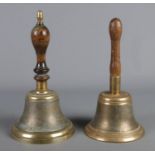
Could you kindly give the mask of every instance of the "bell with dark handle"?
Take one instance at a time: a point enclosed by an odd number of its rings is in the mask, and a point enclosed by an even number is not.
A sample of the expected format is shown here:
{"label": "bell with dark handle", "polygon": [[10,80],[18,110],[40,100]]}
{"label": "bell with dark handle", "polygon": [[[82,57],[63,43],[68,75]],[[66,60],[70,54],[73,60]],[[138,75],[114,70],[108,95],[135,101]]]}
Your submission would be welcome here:
{"label": "bell with dark handle", "polygon": [[74,127],[71,121],[66,118],[63,114],[59,106],[59,98],[56,92],[52,90],[49,90],[47,86],[47,79],[48,81],[49,77],[47,74],[49,70],[49,69],[46,64],[46,50],[48,46],[50,39],[50,33],[47,27],[44,25],[43,20],[43,12],[38,10],[37,15],[37,23],[35,27],[33,29],[31,34],[32,42],[36,52],[37,59],[37,63],[35,68],[34,71],[36,74],[34,78],[36,81],[36,89],[29,92],[26,97],[25,102],[25,107],[22,115],[18,121],[13,125],[11,132],[12,137],[16,139],[17,140],[26,142],[31,143],[48,143],[59,142],[67,139],[73,135],[74,131]]}

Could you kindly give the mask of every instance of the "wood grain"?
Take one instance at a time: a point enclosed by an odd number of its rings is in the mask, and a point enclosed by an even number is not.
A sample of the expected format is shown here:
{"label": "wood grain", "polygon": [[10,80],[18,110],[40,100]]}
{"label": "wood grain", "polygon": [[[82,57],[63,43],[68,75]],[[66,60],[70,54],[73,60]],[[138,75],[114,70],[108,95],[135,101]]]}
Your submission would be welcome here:
{"label": "wood grain", "polygon": [[38,22],[34,28],[33,29],[31,33],[31,37],[34,48],[36,52],[37,59],[37,63],[35,69],[34,67],[34,72],[38,74],[44,74],[48,73],[49,69],[46,64],[46,50],[48,46],[50,39],[50,33],[48,29],[43,23],[44,22]]}
{"label": "wood grain", "polygon": [[120,76],[121,72],[120,54],[120,42],[122,31],[122,24],[120,20],[121,19],[115,18],[113,18],[110,22],[109,26],[109,30],[111,42],[111,57],[110,68],[110,72],[111,76]]}

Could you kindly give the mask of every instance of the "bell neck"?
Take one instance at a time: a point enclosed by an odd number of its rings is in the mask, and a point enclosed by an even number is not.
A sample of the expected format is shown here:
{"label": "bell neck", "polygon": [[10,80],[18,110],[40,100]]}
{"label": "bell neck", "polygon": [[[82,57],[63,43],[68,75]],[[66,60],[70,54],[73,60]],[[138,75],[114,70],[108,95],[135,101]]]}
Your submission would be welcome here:
{"label": "bell neck", "polygon": [[48,88],[47,81],[49,78],[49,76],[47,75],[37,75],[33,78],[36,80],[36,91],[38,92],[42,92],[40,93],[48,91]]}
{"label": "bell neck", "polygon": [[114,95],[119,95],[120,94],[121,86],[121,77],[120,76],[116,76],[110,75],[110,93]]}
{"label": "bell neck", "polygon": [[43,92],[48,90],[47,83],[47,81],[36,81],[36,91]]}

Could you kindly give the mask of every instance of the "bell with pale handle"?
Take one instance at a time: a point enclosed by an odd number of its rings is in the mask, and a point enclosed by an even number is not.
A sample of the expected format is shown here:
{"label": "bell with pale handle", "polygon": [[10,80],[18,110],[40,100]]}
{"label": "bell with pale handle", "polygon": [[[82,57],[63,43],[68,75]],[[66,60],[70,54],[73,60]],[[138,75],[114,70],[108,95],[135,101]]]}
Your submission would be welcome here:
{"label": "bell with pale handle", "polygon": [[121,81],[121,73],[120,52],[120,42],[122,31],[122,24],[120,20],[121,19],[115,18],[113,19],[112,19],[109,26],[109,30],[111,41],[111,52],[110,73],[110,91],[101,92],[98,99],[98,103],[96,112],[95,116],[92,121],[88,124],[86,125],[85,130],[86,135],[96,140],[102,141],[115,142],[127,142],[136,140],[140,138],[144,135],[144,130],[141,125],[140,126],[136,120],[135,120],[132,108],[132,99],[129,93],[123,91],[122,92],[120,87]]}

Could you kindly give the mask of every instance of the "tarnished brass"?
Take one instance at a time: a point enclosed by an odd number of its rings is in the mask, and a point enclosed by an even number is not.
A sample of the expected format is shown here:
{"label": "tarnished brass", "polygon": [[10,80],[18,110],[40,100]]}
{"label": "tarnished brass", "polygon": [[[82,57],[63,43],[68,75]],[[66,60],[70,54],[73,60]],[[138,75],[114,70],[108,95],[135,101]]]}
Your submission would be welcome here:
{"label": "tarnished brass", "polygon": [[37,60],[37,64],[34,70],[36,74],[37,75],[33,78],[36,80],[36,89],[28,93],[25,100],[25,107],[22,115],[18,121],[13,125],[11,132],[12,137],[16,139],[16,140],[23,141],[29,143],[48,143],[59,142],[64,140],[67,139],[73,135],[74,131],[74,127],[71,121],[66,118],[61,111],[60,107],[59,106],[59,98],[56,92],[48,89],[47,85],[47,81],[50,77],[46,74],[49,70],[46,65],[45,58],[46,49],[48,45],[49,39],[49,33],[48,29],[44,26],[43,21],[43,15],[42,11],[38,11],[37,14],[37,23],[33,30],[32,31],[32,40],[35,50],[36,48]]}
{"label": "tarnished brass", "polygon": [[115,142],[128,142],[133,141],[140,138],[144,135],[144,130],[141,125],[138,124],[134,117],[132,107],[132,99],[129,93],[122,91],[121,92],[120,85],[121,68],[120,59],[120,41],[122,29],[122,25],[120,19],[116,18],[115,18],[113,19],[112,19],[109,26],[111,41],[111,53],[110,74],[110,91],[105,92],[101,92],[98,99],[98,103],[95,117],[94,118],[90,123],[86,125],[85,130],[86,135],[96,140],[102,141]]}
{"label": "tarnished brass", "polygon": [[25,106],[24,111],[21,117],[13,127],[12,130],[12,135],[15,139],[31,143],[47,143],[58,142],[66,139],[70,137],[74,132],[74,128],[72,124],[63,114],[60,109],[59,104],[59,99],[56,93],[56,92],[49,90],[45,90],[41,92],[38,90],[33,90],[28,93],[26,97]]}
{"label": "tarnished brass", "polygon": [[110,76],[110,92],[113,94],[119,94],[120,93],[120,89],[121,83],[120,84],[121,79],[120,76]]}

